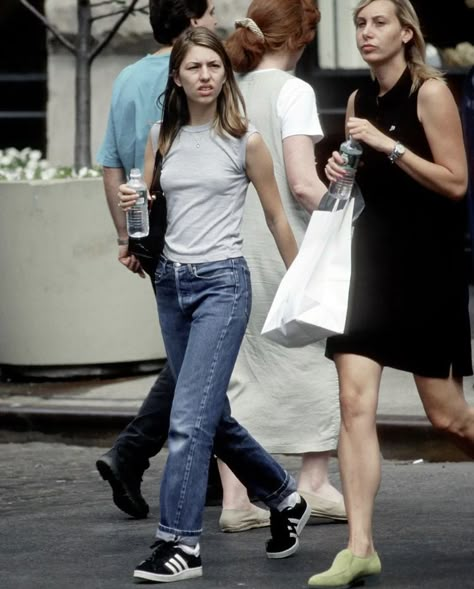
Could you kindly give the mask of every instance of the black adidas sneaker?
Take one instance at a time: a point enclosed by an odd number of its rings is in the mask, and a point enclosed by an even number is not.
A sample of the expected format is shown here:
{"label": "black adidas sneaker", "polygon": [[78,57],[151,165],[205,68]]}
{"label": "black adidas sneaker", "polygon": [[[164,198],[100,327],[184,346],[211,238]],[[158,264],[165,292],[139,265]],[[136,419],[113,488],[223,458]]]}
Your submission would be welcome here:
{"label": "black adidas sneaker", "polygon": [[266,548],[267,557],[271,559],[279,559],[288,557],[295,553],[299,547],[299,535],[310,517],[311,509],[303,497],[300,496],[300,502],[291,508],[287,507],[283,511],[271,510],[270,515],[270,529],[272,537],[267,541]]}
{"label": "black adidas sneaker", "polygon": [[170,582],[183,580],[202,576],[201,558],[187,553],[183,550],[175,543],[160,540],[151,546],[155,549],[150,557],[140,563],[134,570],[134,578],[144,579],[149,581],[160,582]]}

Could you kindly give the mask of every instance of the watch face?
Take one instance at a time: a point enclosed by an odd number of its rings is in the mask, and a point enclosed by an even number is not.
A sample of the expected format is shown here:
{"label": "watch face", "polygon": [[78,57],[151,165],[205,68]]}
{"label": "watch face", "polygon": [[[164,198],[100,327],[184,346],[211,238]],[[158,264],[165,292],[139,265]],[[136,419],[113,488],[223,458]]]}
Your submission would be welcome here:
{"label": "watch face", "polygon": [[401,157],[405,152],[405,146],[398,142],[396,142],[392,152],[388,155],[389,160],[393,163]]}
{"label": "watch face", "polygon": [[398,157],[399,157],[405,153],[405,146],[400,143],[397,143],[395,146],[395,151]]}

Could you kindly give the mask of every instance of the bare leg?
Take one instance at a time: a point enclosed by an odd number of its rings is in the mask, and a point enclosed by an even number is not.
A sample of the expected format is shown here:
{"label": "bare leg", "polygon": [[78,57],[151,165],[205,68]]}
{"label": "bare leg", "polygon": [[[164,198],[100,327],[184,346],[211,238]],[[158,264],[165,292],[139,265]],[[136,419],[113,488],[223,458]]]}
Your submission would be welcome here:
{"label": "bare leg", "polygon": [[348,516],[349,530],[348,548],[341,551],[337,554],[330,569],[312,576],[307,582],[310,587],[336,587],[344,588],[362,584],[369,578],[375,579],[381,572],[381,563],[374,547],[372,531],[373,508],[381,477],[381,462],[376,427],[376,413],[382,368],[379,364],[367,358],[350,354],[338,354],[335,359],[339,379],[341,415],[341,428],[338,453],[344,498]]}
{"label": "bare leg", "polygon": [[379,447],[376,429],[376,412],[382,367],[374,361],[364,357],[347,354],[339,354],[335,359],[340,385],[341,417],[341,430],[339,442],[339,460],[344,497],[349,521],[349,548],[354,556],[367,557],[374,553],[372,530],[372,522],[374,502],[380,483],[381,475],[381,464]]}
{"label": "bare leg", "polygon": [[446,379],[430,378],[415,375],[414,379],[421,399],[427,415],[434,427],[447,433],[460,448],[470,457],[474,459],[474,409],[468,405],[464,397],[462,379],[450,376]]}
{"label": "bare leg", "polygon": [[223,500],[222,505],[223,509],[244,510],[250,510],[252,505],[249,499],[246,487],[241,483],[225,463],[218,459],[218,466],[223,489]]}
{"label": "bare leg", "polygon": [[[328,478],[328,465],[330,456],[330,452],[315,452],[302,454],[302,464],[298,479],[298,489],[302,490],[335,502],[342,500],[342,495],[330,482]],[[247,494],[247,490],[226,465],[222,461],[218,460],[218,466],[223,488],[223,509],[230,509],[249,510],[252,505]]]}
{"label": "bare leg", "polygon": [[343,499],[341,493],[330,483],[328,475],[328,466],[331,453],[329,451],[325,452],[316,452],[304,453],[302,456],[302,463],[298,479],[298,489],[318,496],[333,502],[339,502]]}
{"label": "bare leg", "polygon": [[246,487],[241,483],[225,463],[218,459],[218,466],[222,484],[223,492],[223,508],[219,520],[219,525],[222,532],[241,532],[256,528],[265,527],[270,525],[270,514],[268,510],[259,507],[251,503],[248,494]]}
{"label": "bare leg", "polygon": [[347,515],[343,497],[341,493],[330,483],[328,476],[328,468],[330,452],[314,452],[302,454],[302,464],[298,480],[298,490],[305,499],[311,508],[311,516],[337,522],[347,522]]}

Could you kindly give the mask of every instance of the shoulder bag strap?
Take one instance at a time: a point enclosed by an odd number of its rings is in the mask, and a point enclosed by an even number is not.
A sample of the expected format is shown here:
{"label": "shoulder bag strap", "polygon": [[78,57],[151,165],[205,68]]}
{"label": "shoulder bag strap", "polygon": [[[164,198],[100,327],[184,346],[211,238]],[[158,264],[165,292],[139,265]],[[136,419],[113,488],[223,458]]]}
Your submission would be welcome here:
{"label": "shoulder bag strap", "polygon": [[161,186],[161,181],[162,155],[158,149],[158,143],[159,135],[161,128],[161,122],[156,122],[152,127],[150,131],[150,135],[153,151],[155,155],[154,166],[152,180],[150,188],[150,194],[156,195],[163,194]]}

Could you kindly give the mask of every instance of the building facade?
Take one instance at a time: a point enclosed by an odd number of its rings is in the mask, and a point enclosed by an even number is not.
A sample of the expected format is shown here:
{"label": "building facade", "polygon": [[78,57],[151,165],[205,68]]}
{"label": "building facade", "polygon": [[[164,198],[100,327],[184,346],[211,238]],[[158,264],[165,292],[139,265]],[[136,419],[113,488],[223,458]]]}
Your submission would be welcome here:
{"label": "building facade", "polygon": [[[19,59],[10,61],[9,68],[0,71],[0,81],[4,103],[0,105],[0,117],[9,133],[3,133],[11,145],[18,147],[32,145],[46,150],[48,158],[54,164],[70,165],[73,159],[75,124],[75,68],[74,57],[50,35],[46,36],[44,26],[14,0],[3,0],[0,9],[1,42],[10,50],[13,39],[19,38],[18,49],[8,52]],[[313,85],[317,95],[326,132],[332,136],[341,126],[341,119],[347,97],[356,86],[360,76],[367,75],[367,69],[360,57],[355,45],[352,11],[358,0],[318,0],[321,16],[316,41],[303,58],[299,73]],[[128,18],[110,44],[95,60],[92,65],[91,128],[92,155],[93,159],[103,137],[114,79],[124,67],[157,48],[152,37],[146,14]],[[468,7],[471,0],[451,0],[449,10],[436,10],[431,0],[412,0],[420,16],[429,40],[441,47],[453,47],[459,42],[474,43],[474,11]],[[30,0],[66,38],[73,40],[77,31],[77,0]],[[220,25],[220,34],[224,38],[232,31],[235,19],[245,15],[250,0],[213,0]],[[98,37],[112,26],[116,16],[97,20],[94,24],[94,34]],[[43,62],[35,61],[30,67],[35,71],[23,71],[20,67],[30,56],[44,54]],[[26,22],[30,23],[34,34],[27,35],[27,41],[15,31]],[[24,12],[16,27],[9,25],[9,17],[15,10]],[[455,68],[454,77],[462,78],[469,68]],[[30,107],[24,105],[21,113],[16,108],[32,96]],[[11,141],[18,136],[23,144],[14,145]],[[106,4],[97,10],[110,10]],[[147,0],[142,0],[142,6],[147,4]]]}

